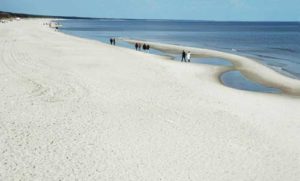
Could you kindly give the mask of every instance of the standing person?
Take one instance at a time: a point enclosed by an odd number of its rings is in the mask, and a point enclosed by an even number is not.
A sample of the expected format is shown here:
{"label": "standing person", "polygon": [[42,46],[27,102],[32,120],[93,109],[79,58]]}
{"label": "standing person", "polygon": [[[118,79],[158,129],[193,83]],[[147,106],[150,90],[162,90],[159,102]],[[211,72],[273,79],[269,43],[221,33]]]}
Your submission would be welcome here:
{"label": "standing person", "polygon": [[147,43],[146,48],[149,54],[150,49],[150,45],[148,44]]}
{"label": "standing person", "polygon": [[146,44],[143,44],[143,50],[146,50]]}
{"label": "standing person", "polygon": [[116,43],[116,41],[114,37],[113,39],[113,45],[117,44]]}
{"label": "standing person", "polygon": [[191,55],[190,50],[187,54],[187,59],[189,63],[191,59]]}
{"label": "standing person", "polygon": [[137,51],[139,46],[138,43],[135,43],[135,48]]}
{"label": "standing person", "polygon": [[112,46],[113,42],[113,39],[111,37],[110,39],[110,43]]}
{"label": "standing person", "polygon": [[183,49],[181,62],[183,62],[183,59],[186,63],[186,53]]}

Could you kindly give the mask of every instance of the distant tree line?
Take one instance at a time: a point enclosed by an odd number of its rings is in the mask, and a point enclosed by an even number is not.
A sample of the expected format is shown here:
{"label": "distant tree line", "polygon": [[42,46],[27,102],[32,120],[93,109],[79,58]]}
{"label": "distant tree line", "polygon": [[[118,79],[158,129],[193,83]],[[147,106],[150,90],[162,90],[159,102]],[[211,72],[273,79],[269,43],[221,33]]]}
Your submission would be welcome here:
{"label": "distant tree line", "polygon": [[0,11],[0,19],[4,19],[17,18],[17,17],[22,18],[47,18],[64,19],[94,19],[96,18],[80,17],[63,16],[54,16],[38,15],[28,14],[18,13],[6,12]]}

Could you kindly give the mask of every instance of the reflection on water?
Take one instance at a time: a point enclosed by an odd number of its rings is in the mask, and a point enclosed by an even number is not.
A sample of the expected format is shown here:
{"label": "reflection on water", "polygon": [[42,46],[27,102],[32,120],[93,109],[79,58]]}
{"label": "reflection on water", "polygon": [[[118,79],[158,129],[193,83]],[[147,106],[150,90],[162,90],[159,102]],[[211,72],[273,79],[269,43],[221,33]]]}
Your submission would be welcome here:
{"label": "reflection on water", "polygon": [[258,83],[252,81],[248,79],[242,74],[238,71],[230,71],[221,75],[221,81],[227,86],[238,89],[243,90],[253,91],[257,92],[274,93],[281,93],[281,90],[276,88],[268,87]]}

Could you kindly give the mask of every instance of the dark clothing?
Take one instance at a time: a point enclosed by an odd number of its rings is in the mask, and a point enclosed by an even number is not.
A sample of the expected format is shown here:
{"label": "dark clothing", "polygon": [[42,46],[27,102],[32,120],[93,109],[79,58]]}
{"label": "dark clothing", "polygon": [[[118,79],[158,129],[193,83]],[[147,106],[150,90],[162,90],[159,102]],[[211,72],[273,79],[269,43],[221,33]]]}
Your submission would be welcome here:
{"label": "dark clothing", "polygon": [[143,44],[143,50],[146,50],[146,44]]}
{"label": "dark clothing", "polygon": [[111,46],[113,43],[113,39],[111,37],[110,42]]}
{"label": "dark clothing", "polygon": [[182,53],[182,57],[181,62],[183,62],[183,59],[186,63],[186,52],[184,50]]}
{"label": "dark clothing", "polygon": [[135,45],[135,48],[137,51],[139,46],[137,42]]}

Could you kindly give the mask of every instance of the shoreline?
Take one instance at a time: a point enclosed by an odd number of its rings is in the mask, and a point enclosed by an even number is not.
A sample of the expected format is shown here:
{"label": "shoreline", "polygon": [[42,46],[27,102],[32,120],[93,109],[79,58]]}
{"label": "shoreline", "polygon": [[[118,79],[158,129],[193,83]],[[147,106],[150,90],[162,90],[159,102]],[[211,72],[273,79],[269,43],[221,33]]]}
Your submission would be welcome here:
{"label": "shoreline", "polygon": [[[241,88],[237,88],[224,84],[221,78],[223,74],[236,70],[241,72],[245,77],[254,83],[257,83],[267,87],[274,88],[279,90],[279,92],[274,94],[281,95],[300,96],[300,80],[294,78],[284,74],[278,72],[263,64],[258,60],[244,56],[238,55],[231,53],[223,52],[216,50],[191,47],[179,45],[167,44],[157,42],[153,42],[141,40],[137,40],[118,37],[118,41],[122,41],[131,44],[133,44],[137,42],[143,44],[147,44],[151,45],[151,48],[165,53],[177,54],[181,54],[182,50],[192,50],[197,53],[191,53],[197,58],[218,58],[223,59],[230,62],[233,66],[222,66],[225,70],[220,71],[220,72],[217,76],[219,83],[224,86],[238,90],[254,92],[259,93],[268,94],[271,92],[255,91],[249,90]],[[247,65],[242,63],[243,60],[247,60],[253,62],[252,65],[258,65],[263,69],[259,72],[261,73],[264,69],[273,72],[272,74],[278,74],[281,80],[288,80],[288,82],[283,84],[280,82],[275,81],[270,78],[265,79],[258,75],[256,71],[252,71],[250,67],[246,69],[242,68]],[[108,43],[101,41],[93,39],[80,37],[59,31],[59,32],[69,36],[80,38],[93,41],[100,42],[106,45],[110,45]],[[150,53],[151,55],[163,57],[165,59],[173,60],[171,56],[165,55],[159,55],[154,53]],[[117,47],[134,50],[128,47],[116,46]],[[239,66],[243,64],[243,67]]]}
{"label": "shoreline", "polygon": [[[219,82],[222,85],[235,90],[243,91],[247,91],[255,93],[268,94],[285,95],[289,95],[287,94],[282,92],[282,90],[278,88],[279,92],[275,93],[259,91],[247,90],[247,89],[232,87],[230,85],[226,85],[222,80],[221,77],[225,74],[227,73],[236,70],[232,67],[234,66],[227,66],[217,65],[223,68],[215,75],[215,77]],[[146,52],[140,51],[138,52],[148,55],[157,56],[160,58],[168,60],[173,60],[174,57],[170,56],[172,55],[160,54]],[[59,31],[57,31],[65,35],[82,39],[87,40],[98,42],[101,42],[102,44],[109,45],[108,43],[101,41],[93,39],[81,37],[79,36],[73,35]],[[127,50],[132,50],[130,51],[134,50],[128,47],[127,47],[116,45],[117,46],[112,46],[114,47],[123,48]],[[148,43],[150,42],[138,40],[133,40],[131,41],[142,43]],[[126,42],[127,40],[124,41],[124,39],[122,38],[116,38],[119,40]],[[172,46],[181,46],[179,45],[166,44],[167,46],[171,45]],[[206,58],[215,58],[215,56],[210,56],[212,57],[203,57]],[[157,48],[156,50],[163,52],[162,50]],[[133,44],[133,42],[128,43],[131,44]],[[258,83],[254,81],[253,81],[253,83]],[[298,94],[297,94],[293,96],[298,96]],[[228,60],[227,60],[225,61],[232,62]],[[154,42],[151,42],[152,46],[153,45],[152,43]],[[202,56],[199,58],[203,58]],[[207,64],[205,65],[209,65],[211,64]],[[154,49],[156,48],[151,47]],[[260,85],[264,86],[263,84]],[[202,62],[201,65],[203,65]],[[206,49],[209,50],[211,49]],[[216,50],[211,50],[214,51]],[[178,53],[180,52],[175,52]]]}
{"label": "shoreline", "polygon": [[[221,73],[218,77],[220,77],[225,73],[231,71],[237,70],[241,72],[249,79],[253,81],[261,84],[267,86],[280,89],[284,93],[296,96],[300,96],[300,80],[289,77],[278,72],[264,65],[257,60],[238,55],[230,53],[218,51],[216,50],[206,49],[191,47],[176,45],[166,44],[155,42],[128,39],[122,38],[118,38],[122,41],[133,44],[134,42],[149,44],[152,48],[163,52],[176,54],[180,54],[184,50],[191,51],[192,55],[201,58],[220,58],[229,61],[233,64],[227,71]],[[222,81],[219,82],[223,84]]]}
{"label": "shoreline", "polygon": [[[263,86],[277,89],[283,94],[295,96],[300,96],[300,80],[284,73],[281,73],[264,64],[258,60],[245,56],[239,55],[232,53],[224,52],[217,50],[201,48],[192,47],[180,45],[167,44],[158,42],[152,42],[144,40],[138,40],[119,37],[118,36],[118,40],[129,44],[133,44],[137,42],[143,44],[147,44],[151,45],[151,48],[165,53],[177,54],[177,55],[181,54],[182,50],[191,50],[193,55],[197,58],[219,58],[228,61],[233,64],[232,69],[228,69],[227,73],[228,72],[237,70],[241,72],[250,82],[257,83]],[[236,87],[232,87],[238,89],[240,90],[251,91],[246,89]],[[222,85],[230,87],[230,85],[227,85],[220,81]],[[220,77],[227,72],[222,72],[223,73],[217,76]],[[87,39],[93,40],[95,39],[89,38],[84,38]],[[107,43],[102,41],[96,40],[106,44]],[[266,93],[267,92],[259,91],[258,92]],[[166,55],[159,55],[164,56],[169,57]],[[130,49],[132,48],[124,47]],[[151,53],[156,55],[156,53]],[[67,34],[67,33],[61,32]]]}
{"label": "shoreline", "polygon": [[220,84],[217,76],[227,68],[215,66],[198,64],[184,64],[174,61],[165,61],[164,57],[139,52],[125,48],[111,46],[101,42],[64,34],[43,25],[48,19],[24,19],[1,25],[0,32],[0,119],[0,180],[129,180],[170,180],[174,181],[191,180],[254,180],[258,181],[273,180],[299,181],[300,175],[299,153],[300,125],[299,99],[295,96],[259,93],[234,89]]}

